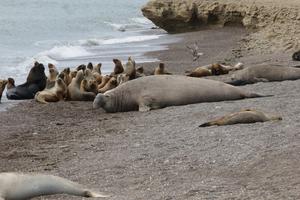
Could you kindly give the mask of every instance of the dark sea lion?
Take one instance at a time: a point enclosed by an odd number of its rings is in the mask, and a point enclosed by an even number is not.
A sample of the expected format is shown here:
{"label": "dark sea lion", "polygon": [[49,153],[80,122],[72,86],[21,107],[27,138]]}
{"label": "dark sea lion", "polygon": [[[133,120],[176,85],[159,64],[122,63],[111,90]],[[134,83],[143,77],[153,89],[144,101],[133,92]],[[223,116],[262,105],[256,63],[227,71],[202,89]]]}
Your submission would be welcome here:
{"label": "dark sea lion", "polygon": [[242,110],[242,111],[229,114],[217,119],[200,125],[199,127],[204,127],[217,125],[218,126],[226,125],[241,124],[249,123],[264,122],[272,120],[282,120],[282,117],[278,116],[270,116],[260,111],[249,109],[245,110]]}
{"label": "dark sea lion", "polygon": [[226,83],[233,85],[239,85],[252,84],[258,82],[269,82],[276,81],[293,80],[300,79],[300,68],[292,67],[271,66],[267,65],[264,65],[260,66],[248,67],[239,71],[232,75],[232,81]]}
{"label": "dark sea lion", "polygon": [[99,108],[101,107],[108,112],[122,112],[135,110],[144,111],[172,106],[176,106],[204,102],[213,102],[229,100],[235,100],[247,98],[262,97],[264,96],[262,95],[247,92],[243,89],[229,85],[219,81],[205,79],[201,79],[184,76],[172,75],[173,76],[165,75],[158,76],[148,76],[132,80],[120,85],[114,89],[108,91],[103,94],[98,94],[93,103],[93,108]]}
{"label": "dark sea lion", "polygon": [[229,70],[221,65],[217,63],[215,63],[211,65],[211,71],[212,75],[218,76],[219,75],[228,74],[229,72]]}
{"label": "dark sea lion", "polygon": [[92,71],[93,69],[94,68],[92,63],[90,61],[87,66],[87,70],[88,69]]}
{"label": "dark sea lion", "polygon": [[84,74],[82,70],[81,70],[79,71],[78,71],[75,78],[73,78],[69,86],[68,87],[68,91],[67,100],[74,101],[93,101],[96,95],[92,92],[89,92],[81,91],[80,88],[81,83],[84,78]]}
{"label": "dark sea lion", "polygon": [[114,70],[112,74],[112,75],[116,75],[124,72],[124,68],[121,61],[118,59],[113,59],[113,61],[115,65]]}
{"label": "dark sea lion", "polygon": [[39,91],[42,91],[46,86],[46,82],[47,78],[44,71],[45,69],[43,64],[36,62],[32,68],[31,69],[27,77],[27,81],[24,83],[18,86],[14,87],[11,85],[9,86],[12,87],[8,90],[6,94],[8,99],[18,100],[27,99],[33,99],[35,94]]}
{"label": "dark sea lion", "polygon": [[159,63],[159,66],[155,68],[154,73],[154,75],[170,75],[173,73],[168,72],[165,68],[165,64],[163,63]]}
{"label": "dark sea lion", "polygon": [[101,84],[98,85],[98,90],[104,87],[106,84],[111,78],[111,76],[110,75],[106,75],[103,77],[102,78]]}
{"label": "dark sea lion", "polygon": [[67,86],[64,81],[60,78],[58,78],[55,82],[55,86],[49,89],[46,89],[42,91],[37,92],[35,96],[36,101],[40,102],[41,103],[56,102],[62,100],[64,100],[67,94]]}
{"label": "dark sea lion", "polygon": [[295,52],[292,56],[292,59],[295,61],[300,61],[300,51]]}
{"label": "dark sea lion", "polygon": [[2,95],[6,85],[8,82],[8,80],[1,80],[0,78],[0,104],[1,102]]}
{"label": "dark sea lion", "polygon": [[34,174],[12,173],[6,172],[8,173],[0,173],[0,200],[27,200],[32,198],[46,195],[63,194],[67,194],[76,196],[87,197],[110,197],[107,195],[91,191],[90,189],[87,189],[83,186],[72,181],[57,176],[41,174]]}

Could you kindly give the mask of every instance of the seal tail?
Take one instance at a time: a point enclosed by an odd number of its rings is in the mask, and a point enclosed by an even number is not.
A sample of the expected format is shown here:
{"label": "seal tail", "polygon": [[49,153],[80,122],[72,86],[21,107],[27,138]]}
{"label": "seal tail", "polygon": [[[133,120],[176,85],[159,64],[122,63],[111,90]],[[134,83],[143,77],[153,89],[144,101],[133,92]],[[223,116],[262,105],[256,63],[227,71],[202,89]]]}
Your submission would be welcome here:
{"label": "seal tail", "polygon": [[205,127],[212,126],[211,122],[208,122],[204,123],[198,126],[201,127]]}
{"label": "seal tail", "polygon": [[85,194],[86,194],[85,197],[92,198],[106,198],[111,196],[109,195],[97,192],[86,191]]}

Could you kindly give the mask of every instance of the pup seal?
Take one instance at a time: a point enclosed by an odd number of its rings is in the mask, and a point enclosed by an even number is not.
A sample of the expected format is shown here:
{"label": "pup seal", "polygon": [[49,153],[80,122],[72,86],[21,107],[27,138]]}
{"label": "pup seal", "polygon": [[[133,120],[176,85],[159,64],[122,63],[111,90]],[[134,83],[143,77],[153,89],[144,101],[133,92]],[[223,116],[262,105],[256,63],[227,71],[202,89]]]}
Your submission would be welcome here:
{"label": "pup seal", "polygon": [[262,95],[246,92],[242,89],[217,81],[205,79],[201,79],[184,76],[174,75],[175,76],[163,75],[158,76],[148,76],[132,80],[121,85],[112,90],[108,91],[103,94],[98,94],[93,103],[93,107],[97,108],[101,107],[108,112],[122,112],[135,110],[144,111],[148,111],[152,109],[157,109],[170,106],[175,106],[205,102],[213,102],[229,100],[235,100],[247,98],[262,97]]}
{"label": "pup seal", "polygon": [[1,102],[2,95],[6,85],[8,82],[8,80],[0,80],[0,104]]}
{"label": "pup seal", "polygon": [[173,73],[168,72],[165,68],[165,67],[164,63],[159,63],[159,66],[155,68],[154,73],[154,75],[167,75],[165,74],[170,75]]}
{"label": "pup seal", "polygon": [[46,89],[42,91],[36,93],[35,98],[36,101],[47,104],[49,102],[56,102],[62,100],[66,97],[67,91],[67,87],[64,81],[60,78],[58,78],[55,82],[55,86],[49,89]]}
{"label": "pup seal", "polygon": [[73,78],[68,88],[67,100],[76,101],[93,101],[95,97],[95,95],[93,92],[89,92],[81,91],[80,88],[81,83],[84,78],[84,75],[82,70],[78,71],[75,78]]}
{"label": "pup seal", "polygon": [[46,88],[46,80],[47,78],[44,71],[45,70],[44,65],[37,62],[36,61],[34,65],[31,69],[27,77],[27,81],[24,83],[18,86],[10,85],[10,89],[8,90],[7,91],[6,95],[8,99],[18,100],[27,99],[33,99],[36,93]]}
{"label": "pup seal", "polygon": [[224,116],[218,119],[208,122],[202,124],[198,127],[204,127],[218,125],[216,126],[227,125],[240,124],[262,122],[264,122],[272,120],[282,120],[282,117],[278,116],[270,116],[260,111],[250,109],[246,109],[239,112],[232,113]]}
{"label": "pup seal", "polygon": [[300,79],[300,68],[293,67],[289,67],[271,66],[264,65],[260,66],[255,66],[246,68],[239,71],[232,75],[231,79],[233,80],[229,82],[226,83],[233,85],[239,85],[252,84],[258,82],[266,82],[271,81],[269,82],[276,81],[293,80]]}
{"label": "pup seal", "polygon": [[81,185],[61,177],[51,175],[39,174],[29,174],[6,172],[8,173],[0,173],[0,200],[23,200],[30,199],[35,197],[47,195],[62,194],[67,194],[76,196],[87,197],[108,197],[110,196],[100,193],[94,192],[88,189]]}

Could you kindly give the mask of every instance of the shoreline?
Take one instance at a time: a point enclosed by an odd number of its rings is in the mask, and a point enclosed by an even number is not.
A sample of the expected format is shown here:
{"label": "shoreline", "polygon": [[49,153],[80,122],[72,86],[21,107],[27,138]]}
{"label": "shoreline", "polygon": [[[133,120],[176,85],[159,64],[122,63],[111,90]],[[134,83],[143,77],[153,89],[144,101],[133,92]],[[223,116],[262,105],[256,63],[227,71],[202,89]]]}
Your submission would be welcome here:
{"label": "shoreline", "polygon": [[[243,100],[195,104],[171,107],[147,112],[104,113],[104,111],[92,109],[92,102],[61,102],[44,105],[31,100],[22,102],[4,112],[0,112],[0,121],[4,123],[0,128],[0,171],[13,171],[36,172],[58,175],[111,194],[111,199],[228,199],[259,199],[263,198],[278,199],[299,198],[299,167],[300,137],[298,133],[300,122],[298,118],[300,112],[300,80],[279,82],[261,83],[243,86],[246,90],[264,94],[272,94],[272,97],[247,99]],[[224,29],[212,29],[175,35],[179,39],[177,43],[169,44],[167,50],[149,53],[166,63],[166,68],[175,74],[184,74],[184,70],[218,61],[234,62],[243,61],[246,67],[256,63],[292,63],[288,54],[263,55],[259,54],[248,56],[236,50],[240,46],[239,42],[247,32],[243,30],[228,27]],[[249,124],[242,124],[219,127],[200,128],[197,126],[204,122],[231,112],[235,112],[246,108],[253,108],[272,113],[278,113],[283,117],[283,121]],[[193,62],[190,54],[185,46],[193,44],[196,39],[203,54],[199,62]],[[158,62],[137,64],[146,67],[149,72],[155,68]],[[220,80],[229,78],[230,74],[213,78]],[[54,199],[59,197],[42,197],[46,199]],[[76,199],[67,195],[64,199]]]}

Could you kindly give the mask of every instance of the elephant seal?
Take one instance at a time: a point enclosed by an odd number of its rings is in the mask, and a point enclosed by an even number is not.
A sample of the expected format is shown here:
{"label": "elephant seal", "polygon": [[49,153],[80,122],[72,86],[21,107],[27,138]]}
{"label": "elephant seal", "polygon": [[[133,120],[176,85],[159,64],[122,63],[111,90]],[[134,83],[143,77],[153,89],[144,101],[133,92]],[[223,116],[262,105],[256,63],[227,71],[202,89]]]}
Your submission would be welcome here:
{"label": "elephant seal", "polygon": [[162,75],[158,76],[148,76],[139,78],[125,83],[103,94],[98,94],[93,103],[93,108],[98,108],[102,107],[106,112],[122,112],[135,110],[144,111],[149,111],[149,110],[162,108],[170,106],[175,106],[205,102],[213,102],[229,100],[235,100],[247,98],[262,97],[264,96],[262,95],[247,92],[242,89],[217,81],[206,79],[201,79],[184,76],[175,75],[171,76],[167,75]]}
{"label": "elephant seal", "polygon": [[74,101],[93,101],[95,97],[95,95],[93,92],[89,92],[81,91],[80,88],[81,83],[84,78],[84,75],[82,70],[78,71],[75,78],[73,78],[69,86],[68,85],[67,100]]}
{"label": "elephant seal", "polygon": [[67,91],[67,86],[64,81],[60,78],[58,78],[55,82],[55,86],[49,89],[46,89],[42,91],[36,93],[35,98],[36,101],[47,104],[49,102],[56,102],[62,100],[66,97]]}
{"label": "elephant seal", "polygon": [[8,99],[16,100],[29,99],[33,99],[35,95],[38,91],[42,91],[46,86],[46,80],[47,78],[44,71],[45,71],[44,65],[40,63],[36,62],[35,62],[34,66],[31,69],[27,77],[27,78],[26,82],[20,85],[15,87],[16,86],[10,84],[10,89],[8,90],[7,91],[6,95]]}
{"label": "elephant seal", "polygon": [[300,61],[300,51],[295,52],[292,56],[292,59],[295,61]]}
{"label": "elephant seal", "polygon": [[118,59],[113,59],[113,61],[115,65],[113,73],[110,75],[116,75],[124,72],[124,68],[121,61]]}
{"label": "elephant seal", "polygon": [[250,109],[246,109],[239,112],[232,113],[224,116],[218,119],[208,122],[202,124],[198,127],[204,127],[217,125],[218,126],[226,125],[241,124],[249,123],[264,122],[272,120],[282,120],[282,117],[278,116],[270,116],[260,111]]}
{"label": "elephant seal", "polygon": [[117,85],[117,79],[115,77],[111,77],[113,78],[110,78],[108,82],[107,82],[105,86],[98,90],[99,93],[105,93],[105,92],[114,88],[117,87],[118,83]]}
{"label": "elephant seal", "polygon": [[29,174],[19,173],[8,172],[4,173],[0,173],[0,200],[25,200],[40,196],[48,195],[61,194],[67,194],[76,196],[87,197],[100,197],[104,198],[110,196],[100,193],[91,191],[90,189],[87,189],[83,186],[67,179],[52,175],[40,174]]}
{"label": "elephant seal", "polygon": [[0,80],[0,104],[1,102],[2,95],[6,85],[8,82],[8,80]]}
{"label": "elephant seal", "polygon": [[165,68],[165,67],[164,63],[159,63],[159,66],[155,68],[154,73],[154,75],[170,75],[173,73],[168,72]]}
{"label": "elephant seal", "polygon": [[97,89],[98,84],[95,78],[92,73],[92,69],[91,71],[89,68],[87,68],[84,73],[84,79],[88,81],[85,83],[84,84],[84,91],[96,93],[95,94],[99,93],[97,91]]}
{"label": "elephant seal", "polygon": [[226,83],[237,86],[239,85],[252,84],[258,82],[269,82],[276,81],[293,80],[300,79],[300,68],[292,67],[271,66],[265,65],[261,65],[263,66],[258,66],[248,67],[239,71],[232,75],[231,79],[233,80]]}

